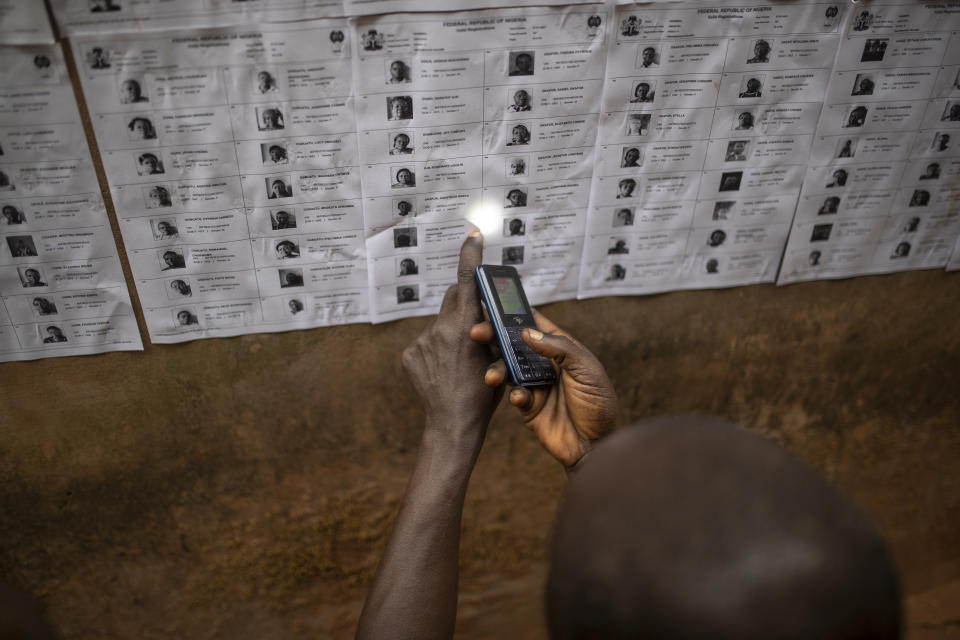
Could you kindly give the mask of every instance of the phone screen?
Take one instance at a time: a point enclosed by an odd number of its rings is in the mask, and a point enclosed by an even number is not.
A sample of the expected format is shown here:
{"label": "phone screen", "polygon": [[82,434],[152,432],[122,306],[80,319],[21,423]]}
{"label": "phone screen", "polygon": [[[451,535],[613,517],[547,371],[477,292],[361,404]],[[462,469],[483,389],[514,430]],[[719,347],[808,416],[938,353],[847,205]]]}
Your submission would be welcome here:
{"label": "phone screen", "polygon": [[500,305],[503,311],[504,315],[522,315],[527,313],[516,281],[510,277],[499,277],[495,276],[491,278],[495,287]]}

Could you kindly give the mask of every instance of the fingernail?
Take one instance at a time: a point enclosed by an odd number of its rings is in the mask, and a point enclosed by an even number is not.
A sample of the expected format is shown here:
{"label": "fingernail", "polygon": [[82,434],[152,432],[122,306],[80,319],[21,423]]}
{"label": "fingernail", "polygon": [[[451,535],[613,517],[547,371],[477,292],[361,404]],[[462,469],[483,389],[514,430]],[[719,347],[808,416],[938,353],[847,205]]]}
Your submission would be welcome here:
{"label": "fingernail", "polygon": [[543,333],[535,329],[528,329],[528,334],[533,340],[540,341],[543,337]]}
{"label": "fingernail", "polygon": [[469,232],[468,236],[471,238],[476,238],[480,236],[481,234],[479,230],[474,230],[470,232]]}

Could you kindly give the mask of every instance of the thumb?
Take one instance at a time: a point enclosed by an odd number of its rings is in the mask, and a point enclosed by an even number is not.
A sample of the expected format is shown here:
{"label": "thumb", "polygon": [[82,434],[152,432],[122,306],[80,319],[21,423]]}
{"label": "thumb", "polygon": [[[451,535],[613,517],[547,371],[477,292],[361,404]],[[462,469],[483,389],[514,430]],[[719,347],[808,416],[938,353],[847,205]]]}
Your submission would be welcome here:
{"label": "thumb", "polygon": [[535,329],[525,329],[521,335],[524,342],[535,352],[551,359],[562,369],[567,370],[576,369],[584,364],[585,350],[567,336],[547,334]]}

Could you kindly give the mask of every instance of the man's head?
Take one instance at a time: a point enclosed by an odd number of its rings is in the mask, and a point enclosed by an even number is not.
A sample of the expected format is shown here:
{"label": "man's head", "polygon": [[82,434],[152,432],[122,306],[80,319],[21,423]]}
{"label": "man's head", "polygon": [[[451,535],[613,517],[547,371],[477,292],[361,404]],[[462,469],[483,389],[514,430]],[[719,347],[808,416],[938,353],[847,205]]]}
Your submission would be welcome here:
{"label": "man's head", "polygon": [[131,120],[128,125],[128,129],[139,139],[152,139],[156,137],[156,135],[151,122],[148,118],[136,117]]}
{"label": "man's head", "polygon": [[655,61],[656,54],[656,50],[652,47],[647,47],[642,50],[641,59],[643,66],[648,66]]}
{"label": "man's head", "polygon": [[283,161],[287,159],[287,154],[286,150],[283,146],[279,145],[270,145],[268,152],[270,158],[272,162],[277,163]]}
{"label": "man's head", "polygon": [[635,97],[641,99],[646,98],[649,92],[650,87],[649,83],[643,82],[637,84],[635,91]]}
{"label": "man's head", "polygon": [[410,169],[402,168],[397,171],[395,176],[397,184],[402,185],[408,186],[413,185],[413,175]]}
{"label": "man's head", "polygon": [[46,331],[49,337],[57,339],[63,337],[62,331],[58,326],[50,326],[46,327]]}
{"label": "man's head", "polygon": [[511,137],[512,144],[527,144],[530,139],[530,135],[529,131],[525,125],[516,125],[512,128]]}
{"label": "man's head", "polygon": [[169,267],[170,266],[175,266],[178,262],[180,258],[180,254],[171,250],[167,250],[169,251],[164,252],[162,256],[165,264]]}
{"label": "man's head", "polygon": [[140,101],[142,94],[142,90],[138,81],[131,79],[127,79],[121,85],[121,92],[124,102],[131,103]]}
{"label": "man's head", "polygon": [[24,271],[24,276],[28,284],[35,285],[41,282],[40,272],[35,269],[29,268]]}
{"label": "man's head", "polygon": [[182,279],[176,279],[172,281],[171,280],[170,285],[171,289],[184,296],[189,295],[191,291],[191,287]]}
{"label": "man's head", "polygon": [[510,235],[518,235],[522,234],[523,230],[523,221],[518,218],[514,218],[509,221],[508,226]]}
{"label": "man's head", "polygon": [[515,59],[515,66],[518,72],[528,73],[532,71],[533,67],[533,59],[531,55],[526,53],[519,53]]}
{"label": "man's head", "polygon": [[771,50],[769,43],[765,40],[758,40],[754,45],[754,54],[756,58],[761,59],[766,59]]}
{"label": "man's head", "polygon": [[758,78],[751,78],[747,81],[746,88],[747,92],[753,93],[758,92],[761,88],[761,84]]}
{"label": "man's head", "polygon": [[519,109],[523,109],[528,107],[530,100],[530,96],[528,91],[522,89],[517,91],[513,95],[513,102],[515,106]]}
{"label": "man's head", "polygon": [[257,79],[258,89],[261,93],[265,93],[271,90],[275,87],[275,81],[273,77],[269,72],[262,71],[257,74]]}
{"label": "man's head", "polygon": [[621,179],[618,184],[618,192],[621,197],[627,197],[631,196],[636,187],[636,180],[627,178],[629,179]]}
{"label": "man's head", "polygon": [[515,207],[524,205],[526,196],[522,190],[518,189],[511,189],[507,195],[507,199],[511,206]]}
{"label": "man's head", "polygon": [[283,240],[276,245],[276,252],[279,257],[284,258],[292,257],[296,252],[296,246],[291,240]]}
{"label": "man's head", "polygon": [[663,419],[614,433],[599,444],[572,477],[555,526],[547,588],[548,625],[551,638],[654,638],[691,639],[832,638],[880,640],[898,638],[901,624],[898,577],[889,553],[879,532],[850,500],[774,443],[716,419],[683,417]]}
{"label": "man's head", "polygon": [[738,117],[738,128],[743,129],[749,129],[753,127],[754,119],[752,113],[748,112],[741,112]]}
{"label": "man's head", "polygon": [[397,203],[398,215],[402,216],[406,216],[410,214],[412,210],[412,206],[410,202],[405,200],[402,200]]}
{"label": "man's head", "polygon": [[391,80],[396,81],[402,81],[407,79],[407,66],[402,60],[396,60],[391,63],[389,68]]}

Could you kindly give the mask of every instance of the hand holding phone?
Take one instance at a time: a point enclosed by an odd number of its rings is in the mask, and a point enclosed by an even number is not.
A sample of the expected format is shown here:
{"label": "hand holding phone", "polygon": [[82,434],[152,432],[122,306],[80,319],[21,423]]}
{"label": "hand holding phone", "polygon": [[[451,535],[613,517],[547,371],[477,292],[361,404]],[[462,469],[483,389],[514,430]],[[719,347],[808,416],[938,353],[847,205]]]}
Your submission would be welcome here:
{"label": "hand holding phone", "polygon": [[552,362],[547,358],[533,351],[521,340],[521,333],[524,328],[536,329],[533,313],[523,290],[518,272],[513,266],[479,265],[476,269],[477,282],[483,304],[489,317],[508,372],[514,385],[521,386],[532,386],[552,383],[556,378]]}
{"label": "hand holding phone", "polygon": [[[614,388],[601,363],[585,346],[540,313],[533,311],[536,329],[522,331],[521,338],[526,347],[551,360],[558,378],[553,384],[537,386],[515,386],[509,393],[509,402],[519,410],[524,422],[535,434],[546,450],[571,471],[590,449],[593,443],[615,430],[618,420],[618,406]],[[489,366],[484,376],[484,382],[489,387],[498,388],[508,380],[507,366],[503,359]],[[496,339],[492,323],[484,321],[470,328],[470,338],[476,342],[488,343]]]}

